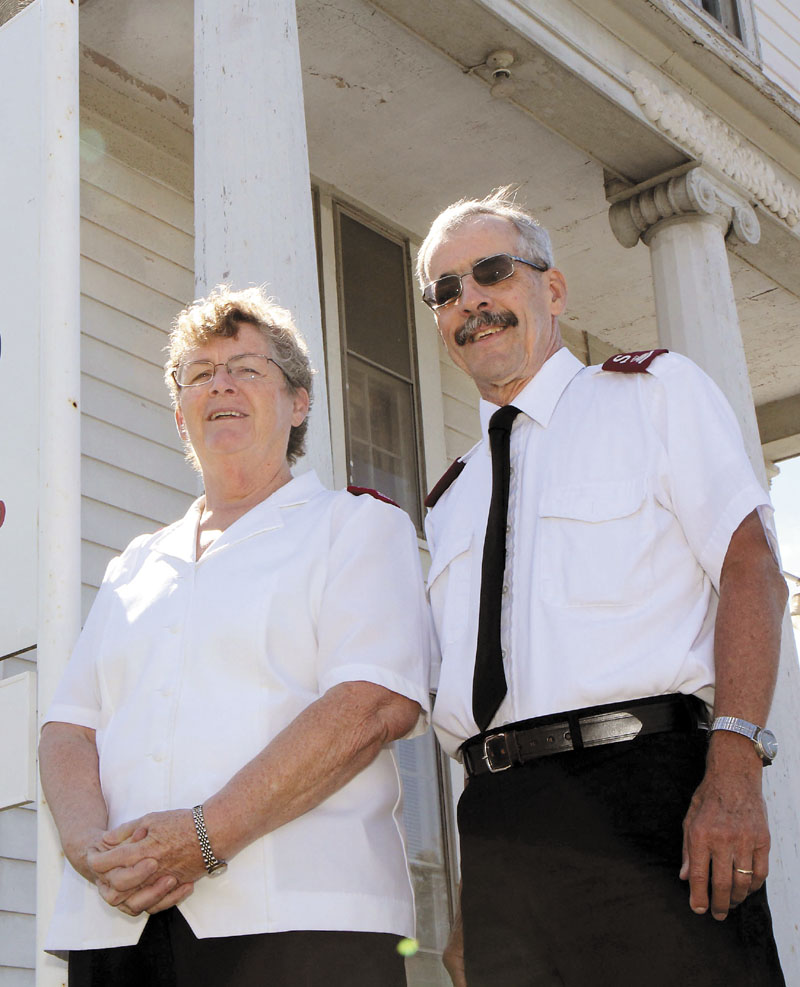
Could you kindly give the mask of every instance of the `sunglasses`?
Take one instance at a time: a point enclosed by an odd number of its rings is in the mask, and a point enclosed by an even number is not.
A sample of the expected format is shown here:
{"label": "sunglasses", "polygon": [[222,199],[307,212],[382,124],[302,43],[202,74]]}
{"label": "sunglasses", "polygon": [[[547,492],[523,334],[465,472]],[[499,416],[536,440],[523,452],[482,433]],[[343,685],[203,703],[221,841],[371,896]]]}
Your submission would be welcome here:
{"label": "sunglasses", "polygon": [[462,293],[462,279],[471,274],[477,284],[484,287],[496,284],[510,277],[515,272],[515,262],[521,263],[543,272],[549,270],[548,266],[539,264],[503,252],[479,260],[466,275],[448,274],[430,283],[424,287],[422,294],[423,301],[435,310],[455,301]]}

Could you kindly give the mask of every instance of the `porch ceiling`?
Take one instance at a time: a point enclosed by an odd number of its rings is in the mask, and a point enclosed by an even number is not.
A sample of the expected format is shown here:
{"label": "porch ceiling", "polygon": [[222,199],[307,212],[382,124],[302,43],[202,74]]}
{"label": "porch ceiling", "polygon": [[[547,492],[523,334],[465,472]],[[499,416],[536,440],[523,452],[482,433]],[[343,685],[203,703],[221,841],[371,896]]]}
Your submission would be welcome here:
{"label": "porch ceiling", "polygon": [[[648,253],[643,245],[627,251],[617,243],[608,226],[603,167],[635,181],[685,160],[672,144],[615,106],[593,88],[561,69],[542,51],[498,21],[480,2],[457,0],[439,5],[419,2],[429,12],[408,28],[365,0],[297,0],[311,172],[316,179],[421,239],[437,210],[462,195],[481,194],[500,184],[519,183],[522,197],[551,230],[558,260],[571,287],[567,323],[621,349],[644,349],[657,343]],[[164,91],[190,106],[192,89],[192,0],[137,0],[85,0],[81,8],[81,43],[107,60],[107,68]],[[756,404],[771,405],[798,395],[800,376],[800,298],[784,276],[779,283],[757,269],[776,270],[755,249],[746,259],[731,255],[733,278]],[[502,45],[513,47],[520,59],[521,104],[491,98],[487,83],[468,68]],[[404,19],[413,17],[418,0],[407,0]]]}

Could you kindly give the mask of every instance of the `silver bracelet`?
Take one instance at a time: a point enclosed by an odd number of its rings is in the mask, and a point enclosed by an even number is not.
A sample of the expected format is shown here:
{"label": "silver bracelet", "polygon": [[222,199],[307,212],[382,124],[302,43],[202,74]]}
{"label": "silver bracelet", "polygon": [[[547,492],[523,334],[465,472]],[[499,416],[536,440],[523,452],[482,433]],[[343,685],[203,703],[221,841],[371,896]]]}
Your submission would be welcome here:
{"label": "silver bracelet", "polygon": [[192,808],[193,820],[205,866],[209,876],[215,877],[224,873],[227,868],[227,862],[216,857],[212,849],[206,829],[202,803]]}

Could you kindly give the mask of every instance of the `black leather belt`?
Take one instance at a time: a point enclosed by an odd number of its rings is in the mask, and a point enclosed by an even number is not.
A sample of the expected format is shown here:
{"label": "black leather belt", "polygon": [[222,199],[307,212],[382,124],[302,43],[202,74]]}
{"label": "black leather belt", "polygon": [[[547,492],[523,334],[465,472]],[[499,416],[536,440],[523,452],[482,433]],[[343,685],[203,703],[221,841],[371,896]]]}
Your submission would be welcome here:
{"label": "black leather belt", "polygon": [[469,776],[503,771],[543,756],[631,740],[642,735],[673,731],[689,732],[708,729],[708,715],[706,705],[696,696],[672,694],[584,708],[521,721],[485,732],[469,739],[460,746]]}

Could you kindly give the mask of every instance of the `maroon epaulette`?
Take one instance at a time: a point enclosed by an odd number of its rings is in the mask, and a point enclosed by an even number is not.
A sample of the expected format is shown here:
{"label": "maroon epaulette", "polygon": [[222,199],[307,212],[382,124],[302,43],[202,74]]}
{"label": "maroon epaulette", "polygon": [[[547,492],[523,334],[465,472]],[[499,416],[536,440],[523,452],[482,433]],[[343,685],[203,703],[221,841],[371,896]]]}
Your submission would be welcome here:
{"label": "maroon epaulette", "polygon": [[424,501],[425,508],[432,508],[448,488],[457,478],[463,470],[466,464],[461,459],[455,459],[428,494]]}
{"label": "maroon epaulette", "polygon": [[645,372],[656,357],[657,357],[670,351],[662,348],[643,351],[639,351],[627,353],[619,353],[607,359],[602,365],[602,369],[606,371],[613,371],[625,373],[640,373]]}
{"label": "maroon epaulette", "polygon": [[0,499],[0,526],[1,528],[5,520],[6,512],[6,507],[4,502]]}
{"label": "maroon epaulette", "polygon": [[367,494],[379,500],[397,507],[400,506],[394,501],[378,491],[371,488],[367,488],[353,485],[349,485],[346,489],[351,494],[358,496]]}

